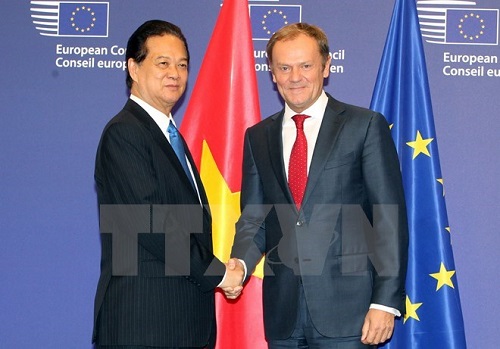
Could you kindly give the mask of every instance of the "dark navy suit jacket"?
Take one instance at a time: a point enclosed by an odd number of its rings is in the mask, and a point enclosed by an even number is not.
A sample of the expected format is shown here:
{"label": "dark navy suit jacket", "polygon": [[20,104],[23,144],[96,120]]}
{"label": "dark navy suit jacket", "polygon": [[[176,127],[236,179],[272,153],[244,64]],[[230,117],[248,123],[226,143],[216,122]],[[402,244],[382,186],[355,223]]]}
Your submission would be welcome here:
{"label": "dark navy suit jacket", "polygon": [[[137,345],[161,347],[204,346],[215,339],[214,289],[221,280],[226,267],[212,254],[211,217],[205,192],[189,151],[187,155],[191,164],[203,206],[168,141],[153,119],[134,101],[128,100],[123,109],[108,123],[103,132],[96,155],[95,178],[101,217],[101,238],[102,248],[101,273],[96,292],[93,341],[101,345]],[[118,243],[122,243],[127,229],[138,230],[136,248],[118,255]],[[132,270],[126,269],[131,262]],[[123,212],[118,207],[125,208]]]}
{"label": "dark navy suit jacket", "polygon": [[388,125],[381,113],[342,103],[328,95],[329,99],[312,157],[306,190],[300,211],[296,209],[288,186],[284,167],[282,144],[282,125],[284,109],[247,130],[245,138],[241,203],[242,215],[237,223],[232,255],[245,261],[251,271],[264,253],[266,258],[263,287],[263,299],[265,332],[268,339],[285,339],[291,334],[296,323],[299,287],[303,287],[305,297],[312,321],[319,332],[328,337],[360,336],[362,324],[371,303],[397,308],[403,313],[405,296],[404,288],[407,260],[408,231],[404,194],[398,158]]}

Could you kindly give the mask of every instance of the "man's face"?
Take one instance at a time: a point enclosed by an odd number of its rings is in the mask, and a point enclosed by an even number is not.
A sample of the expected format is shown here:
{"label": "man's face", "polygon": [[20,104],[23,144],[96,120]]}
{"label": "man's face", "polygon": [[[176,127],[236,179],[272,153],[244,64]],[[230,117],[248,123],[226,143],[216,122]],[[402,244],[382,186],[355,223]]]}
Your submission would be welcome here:
{"label": "man's face", "polygon": [[172,35],[165,35],[161,36],[153,36],[147,39],[146,44],[148,53],[145,59],[139,65],[132,59],[128,60],[130,74],[134,82],[130,91],[152,106],[168,115],[175,104],[179,100],[186,88],[188,73],[188,64],[187,53],[183,42],[178,38]]}
{"label": "man's face", "polygon": [[305,35],[301,34],[293,40],[275,42],[272,52],[272,72],[273,80],[277,85],[278,90],[281,95],[290,108],[296,112],[300,113],[312,105],[318,98],[321,94],[323,87],[323,82],[324,78],[328,77],[331,58],[328,59],[324,66],[316,40]]}

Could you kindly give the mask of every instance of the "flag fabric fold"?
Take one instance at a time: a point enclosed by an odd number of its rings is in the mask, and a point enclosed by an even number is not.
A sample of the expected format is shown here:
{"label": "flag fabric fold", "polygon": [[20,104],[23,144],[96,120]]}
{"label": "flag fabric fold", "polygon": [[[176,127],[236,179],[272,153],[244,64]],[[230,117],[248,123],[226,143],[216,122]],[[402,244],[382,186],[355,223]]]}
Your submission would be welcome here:
{"label": "flag fabric fold", "polygon": [[[213,238],[215,255],[224,262],[228,260],[235,233],[235,224],[240,212],[239,204],[244,134],[247,128],[261,120],[260,113],[249,11],[247,0],[224,0],[181,125],[181,130],[189,146],[200,172],[208,197],[213,219]],[[253,349],[268,348],[264,338],[261,291],[262,281],[260,277],[252,276],[239,299],[235,301],[226,300],[221,292],[216,292],[217,320],[217,349]]]}
{"label": "flag fabric fold", "polygon": [[394,141],[399,155],[407,205],[410,236],[408,271],[406,281],[406,314],[396,322],[395,332],[390,342],[382,347],[395,349],[414,348],[438,348],[461,349],[466,347],[463,319],[451,242],[451,235],[446,210],[443,181],[440,166],[435,128],[424,53],[416,7],[414,0],[396,0],[387,38],[372,98],[371,109],[381,112],[389,122]]}

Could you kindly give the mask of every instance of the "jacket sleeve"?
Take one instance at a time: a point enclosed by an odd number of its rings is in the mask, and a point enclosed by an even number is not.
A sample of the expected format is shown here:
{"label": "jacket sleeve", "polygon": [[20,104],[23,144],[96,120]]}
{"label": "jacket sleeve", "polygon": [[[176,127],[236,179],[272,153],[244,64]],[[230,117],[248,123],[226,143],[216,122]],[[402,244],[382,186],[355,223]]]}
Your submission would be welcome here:
{"label": "jacket sleeve", "polygon": [[406,207],[401,173],[397,153],[391,136],[389,127],[383,116],[378,113],[374,113],[371,118],[365,138],[362,156],[362,168],[364,185],[370,206],[373,224],[373,228],[367,238],[370,250],[370,259],[374,267],[374,278],[372,302],[397,309],[404,313],[405,283],[408,253],[408,229]]}
{"label": "jacket sleeve", "polygon": [[253,271],[255,267],[264,254],[265,248],[265,230],[264,221],[269,210],[268,205],[264,205],[264,195],[261,181],[254,158],[248,129],[245,135],[242,177],[241,200],[241,215],[236,224],[236,233],[234,243],[232,249],[231,256],[244,260],[249,274]]}

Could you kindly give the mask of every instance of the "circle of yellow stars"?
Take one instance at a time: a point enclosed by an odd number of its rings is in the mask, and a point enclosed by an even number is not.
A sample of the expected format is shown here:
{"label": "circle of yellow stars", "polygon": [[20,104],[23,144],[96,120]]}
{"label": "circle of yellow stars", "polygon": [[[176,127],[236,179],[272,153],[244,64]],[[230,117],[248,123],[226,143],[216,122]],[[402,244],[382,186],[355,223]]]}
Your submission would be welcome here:
{"label": "circle of yellow stars", "polygon": [[[85,32],[89,32],[95,25],[94,23],[96,20],[95,14],[90,7],[82,6],[81,7],[77,7],[72,13],[72,17],[70,18],[71,24],[71,25],[75,30],[75,31],[83,33]],[[84,11],[88,12],[91,16],[91,21],[90,25],[85,28],[82,28],[76,25],[75,20],[75,18],[80,11]]]}
{"label": "circle of yellow stars", "polygon": [[[484,19],[481,18],[479,14],[475,14],[471,12],[472,13],[464,15],[464,17],[460,19],[460,24],[458,25],[459,33],[465,38],[463,39],[468,39],[471,41],[481,38],[479,37],[484,34],[485,25],[484,23]],[[480,24],[480,28],[479,33],[473,34],[474,35],[469,35],[464,31],[463,24],[466,20],[470,19],[474,19],[474,18],[478,20]]]}
{"label": "circle of yellow stars", "polygon": [[274,10],[269,10],[266,12],[268,13],[263,15],[262,26],[263,30],[265,30],[268,35],[271,35],[275,33],[271,32],[267,26],[267,24],[266,20],[271,16],[274,14],[275,15],[280,15],[284,22],[284,26],[288,24],[287,17],[281,10],[273,9]]}

